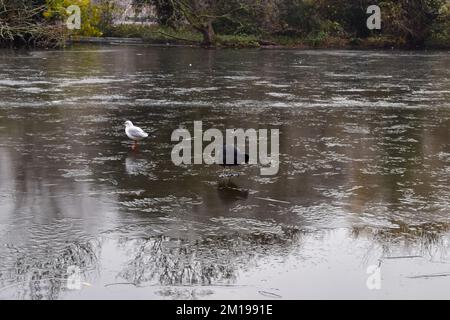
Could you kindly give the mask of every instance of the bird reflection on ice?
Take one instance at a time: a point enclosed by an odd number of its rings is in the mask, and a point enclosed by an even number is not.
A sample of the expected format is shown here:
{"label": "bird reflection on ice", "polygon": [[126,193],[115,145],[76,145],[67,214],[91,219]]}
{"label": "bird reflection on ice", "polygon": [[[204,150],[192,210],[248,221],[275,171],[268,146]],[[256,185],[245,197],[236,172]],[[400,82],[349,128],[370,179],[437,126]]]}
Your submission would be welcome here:
{"label": "bird reflection on ice", "polygon": [[129,153],[125,160],[125,167],[127,174],[132,176],[141,175],[149,175],[151,167],[150,162],[146,159],[144,155],[134,151]]}

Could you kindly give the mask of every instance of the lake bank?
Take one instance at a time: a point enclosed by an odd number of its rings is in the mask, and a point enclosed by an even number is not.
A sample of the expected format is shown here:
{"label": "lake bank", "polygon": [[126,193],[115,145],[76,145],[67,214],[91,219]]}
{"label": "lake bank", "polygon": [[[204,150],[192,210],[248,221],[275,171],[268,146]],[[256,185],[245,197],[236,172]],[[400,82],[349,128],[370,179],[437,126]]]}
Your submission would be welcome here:
{"label": "lake bank", "polygon": [[[207,48],[240,49],[258,48],[265,49],[278,49],[329,50],[407,50],[412,51],[416,50],[427,51],[443,51],[450,49],[450,47],[423,47],[413,48],[409,46],[397,46],[391,42],[370,40],[362,41],[357,45],[352,45],[349,40],[336,39],[326,45],[309,45],[301,43],[287,45],[287,44],[278,43],[268,40],[262,40],[258,42],[241,44],[237,42],[223,45],[219,45]],[[152,40],[136,37],[73,37],[66,43],[71,44],[88,44],[111,45],[136,45],[159,46],[184,47],[203,47],[200,43],[169,39]]]}
{"label": "lake bank", "polygon": [[[233,48],[237,49],[260,48],[293,49],[331,49],[374,50],[443,50],[450,49],[450,42],[440,41],[428,41],[419,46],[412,43],[402,38],[385,35],[375,35],[363,38],[358,37],[340,36],[332,36],[321,32],[305,36],[295,35],[284,35],[268,34],[250,35],[215,34],[215,44],[207,48]],[[185,46],[190,46],[203,47],[202,42],[202,36],[198,33],[189,28],[174,29],[170,28],[157,26],[137,25],[117,25],[106,30],[102,37],[85,37],[75,36],[71,38],[74,42],[87,43],[95,43],[106,44],[111,43],[158,45]]]}

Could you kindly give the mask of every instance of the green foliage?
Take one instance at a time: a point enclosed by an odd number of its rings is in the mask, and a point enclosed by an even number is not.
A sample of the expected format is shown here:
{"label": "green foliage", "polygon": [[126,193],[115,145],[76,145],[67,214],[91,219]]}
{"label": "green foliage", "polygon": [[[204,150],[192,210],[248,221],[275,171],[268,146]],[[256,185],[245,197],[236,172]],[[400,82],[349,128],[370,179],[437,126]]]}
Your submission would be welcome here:
{"label": "green foliage", "polygon": [[382,48],[386,49],[397,48],[405,47],[407,44],[405,39],[401,37],[374,35],[376,36],[371,36],[362,40],[360,44],[360,46],[367,48]]}
{"label": "green foliage", "polygon": [[120,14],[120,10],[115,0],[101,0],[96,2],[96,6],[99,17],[99,20],[95,22],[98,29],[103,35],[108,34],[109,30],[114,26],[114,21],[116,17]]}
{"label": "green foliage", "polygon": [[201,41],[201,36],[190,28],[179,28],[175,30],[170,27],[136,24],[120,24],[122,25],[117,25],[111,28],[108,35],[113,37],[132,38],[141,38],[151,43],[178,43],[183,42],[188,44],[191,43],[197,43]]}
{"label": "green foliage", "polygon": [[257,37],[256,36],[246,35],[218,35],[216,39],[217,43],[217,45],[225,47],[234,48],[253,48],[260,47],[259,41]]}
{"label": "green foliage", "polygon": [[323,43],[327,36],[327,34],[326,32],[321,30],[321,31],[310,33],[306,39],[306,42],[315,47],[319,46]]}
{"label": "green foliage", "polygon": [[433,26],[439,16],[439,12],[446,2],[446,0],[400,0],[396,1],[379,1],[382,10],[383,24],[382,35],[397,37],[402,39],[411,46],[422,46],[431,35]]}
{"label": "green foliage", "polygon": [[320,20],[316,13],[313,3],[309,1],[295,0],[288,0],[283,2],[281,8],[281,13],[280,17],[282,24],[283,28],[280,33],[290,35],[295,34],[306,35],[311,32],[319,28],[320,24]]}
{"label": "green foliage", "polygon": [[100,6],[92,4],[90,0],[47,0],[47,9],[44,13],[44,17],[51,21],[60,21],[64,23],[69,16],[66,10],[70,5],[76,5],[80,7],[81,11],[81,30],[73,30],[73,34],[83,36],[101,36],[102,32],[100,31],[101,15]]}
{"label": "green foliage", "polygon": [[434,22],[431,28],[430,36],[425,43],[430,46],[442,48],[450,48],[450,3],[446,3],[440,8],[439,13],[437,18]]}

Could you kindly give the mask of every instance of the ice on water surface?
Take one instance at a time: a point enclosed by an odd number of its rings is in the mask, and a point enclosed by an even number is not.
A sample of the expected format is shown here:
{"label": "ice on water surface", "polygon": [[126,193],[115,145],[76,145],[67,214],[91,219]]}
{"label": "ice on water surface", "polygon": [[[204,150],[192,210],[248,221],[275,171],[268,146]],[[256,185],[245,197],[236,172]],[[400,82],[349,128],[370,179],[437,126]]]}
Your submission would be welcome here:
{"label": "ice on water surface", "polygon": [[[336,297],[447,297],[450,278],[445,275],[449,262],[450,144],[450,118],[449,55],[444,53],[359,52],[337,51],[254,51],[248,57],[232,50],[214,51],[128,47],[113,49],[97,47],[52,52],[0,54],[0,298],[34,298],[113,297],[119,293],[130,298],[234,298],[239,291],[252,298],[318,298],[321,292],[336,292]],[[191,126],[197,119],[214,128],[280,128],[280,171],[276,177],[261,177],[257,166],[243,166],[233,171],[238,175],[224,176],[221,166],[174,166],[170,159],[172,129]],[[122,126],[126,118],[153,133],[137,153],[131,153]],[[80,291],[66,290],[67,269],[74,264],[81,268],[83,278],[92,285]],[[366,289],[367,266],[382,264],[384,282],[380,292]]]}

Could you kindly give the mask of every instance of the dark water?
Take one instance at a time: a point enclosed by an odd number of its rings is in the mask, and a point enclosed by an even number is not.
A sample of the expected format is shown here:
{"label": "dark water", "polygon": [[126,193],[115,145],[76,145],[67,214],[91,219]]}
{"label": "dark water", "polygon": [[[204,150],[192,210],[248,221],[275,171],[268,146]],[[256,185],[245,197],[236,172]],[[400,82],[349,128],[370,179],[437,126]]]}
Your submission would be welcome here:
{"label": "dark water", "polygon": [[[16,53],[0,50],[0,298],[41,299],[93,298],[194,299],[239,298],[273,299],[282,298],[446,298],[450,297],[450,57],[448,52],[390,52],[221,50],[127,47],[76,47],[65,51]],[[278,176],[260,177],[258,166],[244,166],[236,170],[241,175],[228,181],[218,177],[223,169],[202,165],[176,167],[171,161],[171,132],[180,127],[191,128],[194,120],[201,120],[207,128],[278,128],[280,132],[280,170]],[[132,153],[122,125],[127,118],[151,133],[138,152]],[[381,290],[367,289],[367,268],[372,265],[381,266]],[[84,284],[82,290],[68,290],[67,280],[71,266],[80,267]]]}

